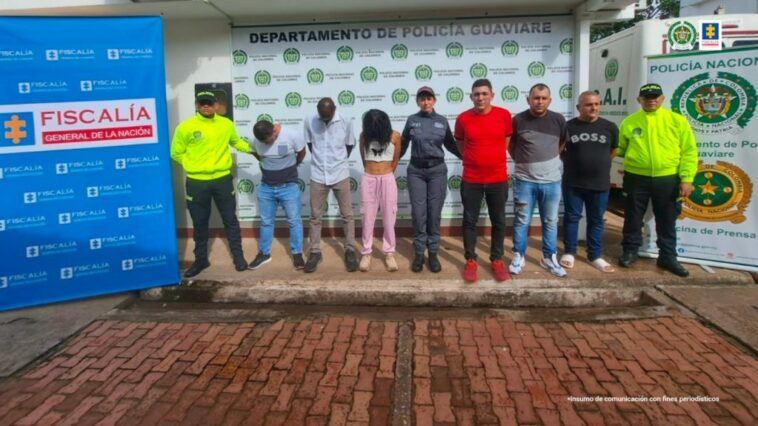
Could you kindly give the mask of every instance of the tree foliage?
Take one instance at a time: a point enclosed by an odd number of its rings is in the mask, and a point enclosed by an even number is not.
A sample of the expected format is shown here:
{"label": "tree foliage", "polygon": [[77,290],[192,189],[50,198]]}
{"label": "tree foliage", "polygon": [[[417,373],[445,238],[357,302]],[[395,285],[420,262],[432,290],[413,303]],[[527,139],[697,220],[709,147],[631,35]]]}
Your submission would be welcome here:
{"label": "tree foliage", "polygon": [[[615,22],[611,24],[596,24],[591,28],[590,41],[594,42],[606,37],[634,26],[637,22],[648,19],[649,7],[648,10],[642,10],[637,12],[635,17],[631,20]],[[652,19],[664,19],[679,16],[680,6],[680,0],[660,0],[660,16]]]}

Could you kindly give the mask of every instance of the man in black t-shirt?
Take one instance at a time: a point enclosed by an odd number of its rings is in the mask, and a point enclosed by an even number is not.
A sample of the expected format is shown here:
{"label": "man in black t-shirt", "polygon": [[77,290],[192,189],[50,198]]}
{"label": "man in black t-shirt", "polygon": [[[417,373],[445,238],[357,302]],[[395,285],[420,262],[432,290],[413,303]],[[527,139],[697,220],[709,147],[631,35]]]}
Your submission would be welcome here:
{"label": "man in black t-shirt", "polygon": [[587,217],[587,257],[590,263],[599,270],[605,272],[613,272],[614,268],[602,258],[602,239],[604,228],[604,215],[608,201],[610,186],[610,166],[618,143],[618,128],[614,123],[599,117],[600,99],[596,92],[586,91],[580,95],[576,107],[580,115],[567,122],[569,137],[563,156],[564,168],[563,181],[564,217],[564,242],[565,252],[560,261],[561,265],[567,268],[573,268],[577,245],[578,224],[582,216],[582,207],[586,207]]}

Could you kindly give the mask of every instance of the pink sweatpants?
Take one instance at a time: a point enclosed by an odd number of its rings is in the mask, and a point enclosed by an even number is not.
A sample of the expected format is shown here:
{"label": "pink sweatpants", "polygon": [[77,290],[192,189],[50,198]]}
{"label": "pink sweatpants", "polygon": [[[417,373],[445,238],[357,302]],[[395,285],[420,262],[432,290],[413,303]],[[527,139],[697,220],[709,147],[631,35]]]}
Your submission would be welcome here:
{"label": "pink sweatpants", "polygon": [[383,233],[383,250],[385,254],[395,252],[396,246],[395,233],[394,229],[397,215],[397,187],[394,174],[374,175],[363,173],[360,185],[361,201],[360,208],[362,216],[362,246],[361,254],[371,254],[372,250],[374,226],[378,210],[382,211]]}

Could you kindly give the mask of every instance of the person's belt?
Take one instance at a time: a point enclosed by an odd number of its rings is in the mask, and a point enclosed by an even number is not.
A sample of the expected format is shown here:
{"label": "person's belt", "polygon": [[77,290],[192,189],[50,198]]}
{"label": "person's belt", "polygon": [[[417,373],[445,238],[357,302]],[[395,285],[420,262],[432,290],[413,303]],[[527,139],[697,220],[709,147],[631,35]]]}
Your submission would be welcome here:
{"label": "person's belt", "polygon": [[438,165],[444,163],[444,159],[439,158],[431,159],[419,159],[411,158],[410,163],[414,166],[418,168],[430,168]]}

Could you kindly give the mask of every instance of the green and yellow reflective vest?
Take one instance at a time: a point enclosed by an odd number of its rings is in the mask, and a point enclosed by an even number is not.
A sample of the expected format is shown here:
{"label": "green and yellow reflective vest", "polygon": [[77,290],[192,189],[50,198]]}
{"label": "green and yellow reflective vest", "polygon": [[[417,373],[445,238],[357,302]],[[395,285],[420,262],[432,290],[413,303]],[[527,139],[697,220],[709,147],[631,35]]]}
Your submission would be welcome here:
{"label": "green and yellow reflective vest", "polygon": [[231,120],[217,114],[212,118],[206,118],[197,112],[195,116],[180,123],[176,128],[172,142],[170,155],[172,159],[181,164],[189,178],[200,180],[211,180],[230,174],[233,162],[228,145],[232,146],[240,152],[251,153],[251,148],[245,141],[241,140]]}

